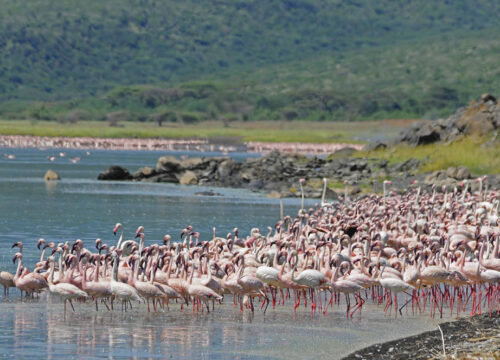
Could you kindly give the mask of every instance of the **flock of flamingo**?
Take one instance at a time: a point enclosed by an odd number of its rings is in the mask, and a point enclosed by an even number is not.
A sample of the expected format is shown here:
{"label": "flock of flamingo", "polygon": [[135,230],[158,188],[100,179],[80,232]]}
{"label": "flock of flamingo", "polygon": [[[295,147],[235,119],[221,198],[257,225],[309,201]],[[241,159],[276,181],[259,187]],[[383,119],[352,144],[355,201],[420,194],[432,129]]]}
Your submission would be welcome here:
{"label": "flock of flamingo", "polygon": [[[40,239],[37,246],[41,251],[40,260],[31,272],[23,263],[23,245],[20,241],[11,246],[20,248],[12,260],[18,261],[16,274],[1,271],[0,280],[8,296],[9,287],[17,287],[21,292],[32,296],[44,291],[59,296],[74,309],[73,300],[94,301],[96,311],[103,304],[108,311],[114,310],[114,301],[121,301],[121,310],[126,311],[136,302],[145,303],[148,311],[168,310],[172,301],[179,303],[181,308],[192,305],[193,311],[209,311],[228,298],[242,311],[254,311],[257,306],[265,313],[268,307],[287,306],[294,311],[302,304],[313,313],[327,314],[328,309],[345,301],[346,318],[362,312],[365,301],[372,301],[387,313],[403,314],[402,310],[417,312],[430,311],[430,316],[470,312],[472,316],[486,308],[491,312],[499,311],[500,261],[499,192],[482,186],[486,178],[478,178],[475,192],[470,191],[468,182],[450,192],[434,188],[427,191],[415,185],[401,194],[385,191],[390,182],[385,182],[383,196],[373,194],[350,200],[326,202],[323,195],[321,203],[310,209],[301,208],[296,217],[284,216],[264,235],[255,227],[247,237],[240,237],[237,228],[225,237],[218,237],[214,227],[212,239],[203,241],[191,225],[183,229],[177,242],[168,234],[160,242],[151,242],[146,246],[144,226],[138,226],[134,240],[123,240],[124,228],[119,222],[113,229],[115,236],[121,232],[116,244],[105,244],[100,238],[88,249],[81,240],[57,244]],[[402,306],[398,306],[398,295],[405,300]]]}
{"label": "flock of flamingo", "polygon": [[363,146],[359,144],[325,143],[287,143],[277,142],[273,143],[261,142],[246,142],[240,145],[228,145],[211,143],[208,139],[171,139],[149,138],[103,138],[81,137],[48,137],[12,135],[0,135],[0,147],[7,148],[56,148],[61,149],[65,148],[78,149],[139,150],[156,151],[154,150],[168,151],[185,150],[189,151],[212,152],[221,152],[226,155],[231,152],[242,151],[264,154],[275,150],[284,153],[320,154],[327,155],[347,147],[353,148],[357,150],[361,150]]}

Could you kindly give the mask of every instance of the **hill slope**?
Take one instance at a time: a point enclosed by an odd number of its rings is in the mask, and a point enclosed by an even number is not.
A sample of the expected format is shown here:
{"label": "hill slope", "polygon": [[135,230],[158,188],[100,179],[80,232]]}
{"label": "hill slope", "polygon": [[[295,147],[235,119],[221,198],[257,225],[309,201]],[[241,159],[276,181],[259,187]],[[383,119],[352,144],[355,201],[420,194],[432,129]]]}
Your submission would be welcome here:
{"label": "hill slope", "polygon": [[[431,109],[452,109],[478,91],[497,91],[499,74],[489,61],[499,50],[494,35],[499,29],[500,4],[474,0],[428,2],[424,0],[412,1],[271,0],[267,1],[227,0],[193,1],[121,0],[91,0],[83,2],[64,0],[4,0],[0,17],[0,101],[27,100],[56,101],[97,96],[92,105],[73,102],[55,113],[82,107],[100,113],[125,108],[144,114],[165,113],[165,107],[186,113],[197,113],[200,118],[234,114],[252,119],[267,118],[356,118],[384,114],[421,114]],[[164,101],[147,101],[142,90],[125,91],[128,95],[123,97],[123,88],[116,89],[101,103],[101,96],[118,85],[151,84],[162,90],[186,88],[185,82],[200,79],[210,81],[199,96],[199,83],[194,93],[182,91]],[[131,95],[141,93],[137,106],[129,103]],[[229,95],[238,98],[223,106],[219,103]],[[436,104],[425,104],[424,98],[435,98],[438,94]],[[4,114],[10,109],[19,109],[9,105],[0,110]],[[310,90],[328,92],[311,95]],[[477,79],[484,81],[477,90]],[[452,72],[453,79],[446,78]]]}

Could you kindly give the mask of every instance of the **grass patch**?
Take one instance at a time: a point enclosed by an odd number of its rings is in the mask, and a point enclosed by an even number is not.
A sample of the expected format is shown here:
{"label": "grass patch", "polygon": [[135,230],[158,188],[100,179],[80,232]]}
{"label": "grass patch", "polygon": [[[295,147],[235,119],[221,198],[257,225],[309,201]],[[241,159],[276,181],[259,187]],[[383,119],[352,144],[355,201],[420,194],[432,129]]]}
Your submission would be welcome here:
{"label": "grass patch", "polygon": [[238,139],[245,141],[325,143],[363,143],[359,138],[359,134],[369,134],[383,129],[382,122],[342,123],[307,122],[297,121],[292,122],[280,121],[245,122],[241,121],[232,123],[229,127],[218,121],[203,122],[191,125],[174,123],[168,123],[160,128],[154,122],[119,122],[118,126],[111,127],[107,122],[99,121],[84,121],[73,124],[47,121],[11,120],[0,120],[0,134],[7,135],[17,135],[78,137],[83,136],[105,138],[129,138],[133,137],[146,138],[212,138],[233,140]]}
{"label": "grass patch", "polygon": [[485,174],[498,173],[500,169],[500,146],[481,146],[488,140],[484,138],[479,138],[469,137],[451,143],[443,144],[434,144],[414,147],[406,146],[399,146],[392,148],[370,152],[362,151],[356,153],[355,157],[365,157],[381,159],[386,159],[390,164],[402,162],[412,158],[424,160],[424,163],[419,170],[421,172],[427,172],[445,169],[449,167],[466,166],[475,174]]}

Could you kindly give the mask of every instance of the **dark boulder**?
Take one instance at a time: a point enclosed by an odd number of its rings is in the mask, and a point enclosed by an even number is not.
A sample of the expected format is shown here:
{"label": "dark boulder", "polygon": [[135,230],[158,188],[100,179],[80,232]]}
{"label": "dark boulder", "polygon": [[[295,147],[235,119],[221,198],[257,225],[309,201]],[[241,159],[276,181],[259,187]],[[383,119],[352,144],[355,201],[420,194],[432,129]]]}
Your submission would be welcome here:
{"label": "dark boulder", "polygon": [[434,126],[433,125],[428,123],[424,123],[422,127],[416,132],[416,144],[419,145],[423,145],[433,143],[439,141],[441,138],[440,131],[439,133],[438,127]]}
{"label": "dark boulder", "polygon": [[113,180],[117,181],[124,180],[130,180],[132,179],[132,175],[130,174],[128,170],[120,166],[114,165],[108,168],[108,169],[104,171],[99,174],[97,179],[100,180]]}
{"label": "dark boulder", "polygon": [[181,163],[178,159],[173,156],[163,156],[158,159],[157,164],[157,170],[160,172],[164,171],[165,172],[179,171],[181,168]]}

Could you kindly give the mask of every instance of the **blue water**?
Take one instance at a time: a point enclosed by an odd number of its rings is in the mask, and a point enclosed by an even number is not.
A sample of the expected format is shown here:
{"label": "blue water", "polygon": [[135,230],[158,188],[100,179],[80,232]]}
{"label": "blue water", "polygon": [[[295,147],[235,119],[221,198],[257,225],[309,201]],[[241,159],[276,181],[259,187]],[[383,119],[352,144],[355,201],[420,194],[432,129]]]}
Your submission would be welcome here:
{"label": "blue water", "polygon": [[[302,307],[295,316],[291,307],[270,310],[265,316],[258,310],[254,316],[233,307],[232,299],[226,298],[225,303],[210,314],[193,314],[189,308],[181,312],[179,304],[172,304],[170,311],[148,314],[143,305],[137,305],[128,313],[101,311],[97,313],[92,304],[77,304],[75,313],[69,311],[65,316],[60,302],[46,294],[35,300],[20,300],[17,289],[11,289],[10,299],[0,298],[0,358],[44,358],[171,359],[294,359],[317,358],[334,359],[367,345],[435,328],[435,322],[427,316],[384,317],[383,310],[367,303],[360,318],[346,319],[344,307],[331,309],[328,316],[312,315]],[[31,269],[40,255],[35,244],[40,237],[57,243],[81,238],[88,248],[92,248],[96,237],[113,246],[117,240],[112,231],[115,222],[122,222],[125,227],[125,238],[131,238],[140,224],[146,228],[146,242],[159,242],[167,232],[175,241],[184,227],[192,224],[203,240],[210,239],[214,225],[218,236],[224,236],[236,226],[245,237],[252,227],[259,227],[264,234],[268,226],[273,226],[279,218],[279,200],[245,190],[143,183],[103,182],[95,180],[99,172],[112,164],[123,165],[132,172],[143,166],[154,166],[161,152],[107,151],[92,151],[64,150],[66,157],[60,157],[57,150],[0,149],[0,269],[14,272],[11,259],[16,250],[10,248],[13,242],[22,241],[24,245],[24,261]],[[298,199],[285,199],[285,214],[296,215],[300,205]],[[53,169],[61,175],[62,181],[46,183],[42,178],[47,169]],[[212,190],[223,196],[205,197],[194,194],[206,190]],[[200,154],[185,152],[174,156],[201,156],[221,154]],[[247,154],[230,154],[237,160],[243,160]],[[82,160],[73,165],[68,159],[77,156]],[[2,153],[15,155],[15,159],[7,159]],[[56,156],[56,162],[47,160],[52,155]]]}

